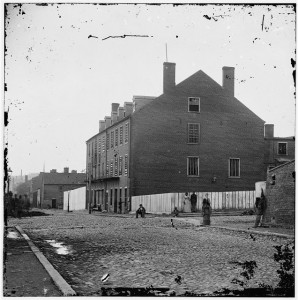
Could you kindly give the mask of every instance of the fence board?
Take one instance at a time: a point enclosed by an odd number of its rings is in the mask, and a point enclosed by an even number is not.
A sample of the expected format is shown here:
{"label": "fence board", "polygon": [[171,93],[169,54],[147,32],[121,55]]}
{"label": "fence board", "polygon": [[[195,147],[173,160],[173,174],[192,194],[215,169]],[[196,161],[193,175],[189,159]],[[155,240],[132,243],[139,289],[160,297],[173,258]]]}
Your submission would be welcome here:
{"label": "fence board", "polygon": [[[212,209],[216,210],[229,209],[253,209],[254,205],[256,192],[254,191],[236,191],[232,192],[196,192],[197,198],[197,206],[196,204],[197,211],[201,211],[202,204],[203,200],[206,196],[210,199]],[[171,213],[176,206],[180,212],[183,208],[184,197],[185,193],[170,193],[166,194],[156,194],[152,195],[132,196],[132,211],[136,211],[141,203],[142,203],[148,213]]]}

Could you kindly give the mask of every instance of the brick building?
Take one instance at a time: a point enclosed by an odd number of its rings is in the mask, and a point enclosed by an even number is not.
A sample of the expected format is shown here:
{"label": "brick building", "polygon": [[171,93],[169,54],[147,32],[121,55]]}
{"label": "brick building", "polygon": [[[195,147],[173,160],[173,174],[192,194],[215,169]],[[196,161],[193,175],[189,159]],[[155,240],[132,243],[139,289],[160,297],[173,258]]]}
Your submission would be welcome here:
{"label": "brick building", "polygon": [[133,101],[124,103],[124,107],[120,107],[116,102],[112,104],[111,116],[107,116],[99,122],[99,132],[87,141],[87,172],[92,175],[92,202],[102,205],[105,210],[116,212],[125,212],[130,210],[130,204],[129,200],[131,196],[176,192],[195,191],[212,191],[217,192],[254,190],[255,182],[265,180],[267,168],[264,158],[269,141],[265,143],[264,135],[269,138],[272,127],[263,125],[266,123],[234,97],[234,67],[223,67],[222,72],[223,82],[221,86],[201,70],[176,85],[175,80],[175,63],[164,63],[163,74],[163,95],[156,97],[134,96]]}
{"label": "brick building", "polygon": [[267,209],[266,214],[265,221],[282,225],[295,225],[295,160],[285,163],[284,164],[268,170],[267,176],[266,187]]}
{"label": "brick building", "polygon": [[295,157],[295,137],[274,137],[274,124],[266,124],[265,143],[265,152],[264,154],[265,168],[270,169],[285,163],[292,161]]}
{"label": "brick building", "polygon": [[63,195],[64,191],[72,190],[77,188],[86,186],[86,173],[78,173],[74,170],[69,173],[69,168],[64,168],[64,172],[59,173],[54,169],[49,172],[42,172],[31,180],[32,184],[31,183],[30,201],[33,207],[48,208],[62,208],[63,204]]}

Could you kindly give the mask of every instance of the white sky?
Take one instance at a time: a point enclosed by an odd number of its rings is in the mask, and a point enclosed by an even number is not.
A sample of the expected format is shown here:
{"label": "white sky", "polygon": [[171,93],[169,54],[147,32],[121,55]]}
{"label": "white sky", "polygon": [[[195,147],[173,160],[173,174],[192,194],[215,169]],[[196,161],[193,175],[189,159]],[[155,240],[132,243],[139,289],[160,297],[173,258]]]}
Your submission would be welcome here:
{"label": "white sky", "polygon": [[[295,89],[292,74],[291,58],[295,59],[295,14],[291,6],[271,6],[267,4],[256,6],[234,5],[161,5],[157,6],[124,4],[115,5],[69,4],[42,6],[24,3],[21,8],[13,4],[7,6],[8,10],[6,21],[6,43],[5,80],[8,90],[5,94],[5,110],[9,109],[8,143],[9,147],[9,165],[16,175],[42,171],[45,162],[45,170],[56,169],[61,172],[65,166],[80,171],[85,169],[86,146],[85,141],[97,133],[99,120],[110,114],[111,102],[118,102],[122,106],[125,101],[132,101],[133,95],[159,96],[162,92],[162,70],[165,59],[165,43],[168,50],[168,61],[176,63],[176,84],[201,69],[221,85],[223,66],[234,66],[236,79],[235,86],[235,96],[267,123],[275,123],[275,136],[294,136],[295,124]],[[103,38],[124,35],[148,35],[148,37]],[[88,38],[89,34],[99,38]]]}

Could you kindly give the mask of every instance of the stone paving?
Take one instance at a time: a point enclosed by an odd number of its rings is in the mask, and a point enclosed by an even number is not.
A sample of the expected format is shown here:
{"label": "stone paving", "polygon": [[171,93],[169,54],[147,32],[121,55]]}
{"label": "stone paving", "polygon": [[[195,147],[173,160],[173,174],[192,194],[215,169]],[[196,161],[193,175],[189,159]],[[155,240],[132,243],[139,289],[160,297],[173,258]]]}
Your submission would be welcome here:
{"label": "stone paving", "polygon": [[[85,211],[68,213],[48,210],[55,215],[50,216],[16,219],[9,219],[9,226],[20,225],[29,236],[35,244],[44,254],[57,270],[80,296],[97,295],[102,287],[147,287],[151,285],[155,287],[168,287],[179,294],[186,290],[198,293],[214,292],[223,288],[236,289],[240,286],[231,283],[231,280],[239,275],[240,271],[232,262],[237,261],[241,262],[255,260],[258,266],[256,273],[249,286],[256,286],[260,283],[275,285],[278,281],[278,276],[276,272],[278,265],[273,259],[274,247],[278,242],[270,239],[259,237],[254,241],[249,234],[222,231],[214,228],[196,226],[178,218],[173,219],[174,228],[169,217],[153,217],[143,218],[103,216],[99,214],[89,214]],[[62,242],[69,247],[69,254],[58,254],[56,250],[48,241]],[[106,272],[111,276],[106,282],[101,282],[101,278]],[[251,216],[242,216],[244,221],[250,220]],[[177,276],[181,276],[181,281],[177,281]]]}

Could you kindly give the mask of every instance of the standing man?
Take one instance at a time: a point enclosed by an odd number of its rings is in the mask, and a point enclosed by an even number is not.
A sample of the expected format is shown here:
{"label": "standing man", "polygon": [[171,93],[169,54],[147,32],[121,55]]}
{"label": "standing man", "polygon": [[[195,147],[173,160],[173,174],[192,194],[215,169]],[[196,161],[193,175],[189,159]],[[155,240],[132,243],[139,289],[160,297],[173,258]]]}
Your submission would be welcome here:
{"label": "standing man", "polygon": [[196,212],[197,196],[194,191],[192,195],[191,196],[191,200],[190,198],[191,204],[191,212]]}
{"label": "standing man", "polygon": [[256,218],[255,224],[253,227],[253,228],[257,228],[260,224],[261,227],[263,222],[265,211],[267,206],[266,203],[266,199],[262,189],[261,197],[257,197],[256,200],[255,204]]}

